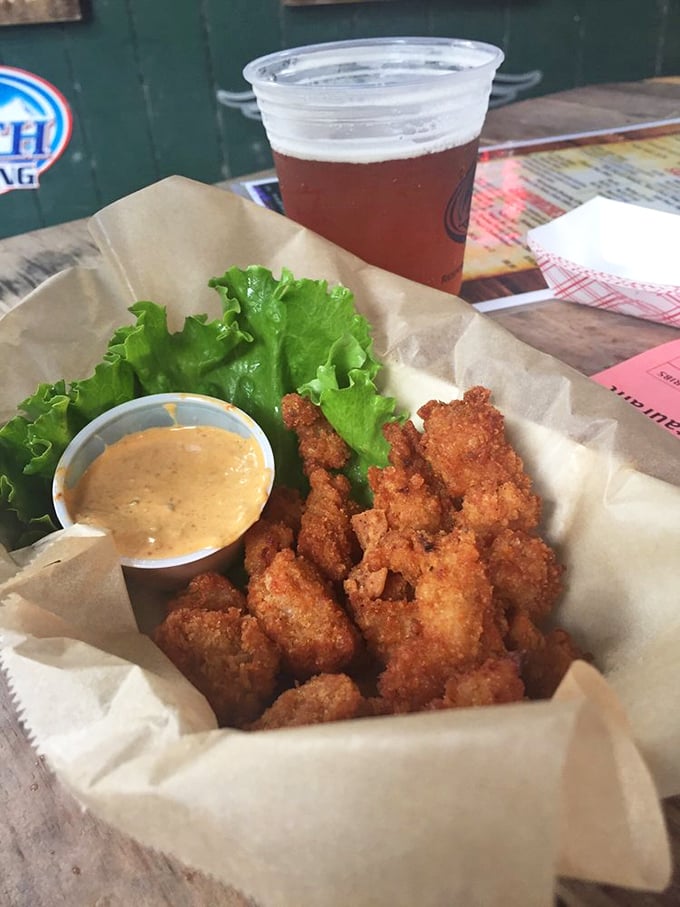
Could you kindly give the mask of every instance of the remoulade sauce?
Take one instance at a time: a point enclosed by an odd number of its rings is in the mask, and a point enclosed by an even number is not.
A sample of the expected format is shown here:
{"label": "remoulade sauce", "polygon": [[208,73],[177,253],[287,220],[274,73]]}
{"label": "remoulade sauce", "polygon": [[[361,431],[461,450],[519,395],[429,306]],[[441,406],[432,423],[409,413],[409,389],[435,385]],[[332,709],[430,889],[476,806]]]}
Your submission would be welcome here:
{"label": "remoulade sauce", "polygon": [[233,432],[211,426],[172,426],[150,428],[124,437],[108,447],[92,463],[73,487],[65,490],[65,502],[73,520],[110,530],[120,556],[137,559],[166,559],[206,548],[220,548],[236,540],[258,517],[267,497],[270,477],[261,449],[253,438],[244,438]]}

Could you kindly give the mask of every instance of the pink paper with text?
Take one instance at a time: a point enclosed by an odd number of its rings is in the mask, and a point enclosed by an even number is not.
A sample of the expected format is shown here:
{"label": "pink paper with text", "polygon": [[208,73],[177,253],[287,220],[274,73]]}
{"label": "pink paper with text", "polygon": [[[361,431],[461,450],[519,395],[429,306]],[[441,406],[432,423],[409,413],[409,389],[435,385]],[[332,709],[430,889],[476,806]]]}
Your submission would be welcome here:
{"label": "pink paper with text", "polygon": [[656,347],[592,376],[594,380],[611,390],[658,424],[680,438],[680,338]]}

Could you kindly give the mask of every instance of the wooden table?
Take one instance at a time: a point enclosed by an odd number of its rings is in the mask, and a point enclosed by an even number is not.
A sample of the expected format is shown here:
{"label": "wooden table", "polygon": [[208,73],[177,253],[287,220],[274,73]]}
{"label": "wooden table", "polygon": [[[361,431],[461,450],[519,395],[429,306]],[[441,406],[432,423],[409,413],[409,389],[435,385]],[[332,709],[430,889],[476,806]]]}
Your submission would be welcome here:
{"label": "wooden table", "polygon": [[[244,897],[164,856],[145,849],[85,813],[59,785],[25,739],[4,682],[0,681],[0,907],[128,907],[131,903],[143,907],[202,907],[249,907]],[[489,113],[483,136],[487,143],[539,137],[680,116],[680,80],[654,80],[631,84],[620,84],[578,89],[501,108]],[[680,336],[680,330],[564,302],[548,301],[525,307],[503,309],[491,315],[517,336],[589,375],[636,353]],[[0,313],[13,305],[48,276],[74,264],[93,265],[98,254],[87,232],[86,221],[78,221],[0,241]],[[664,894],[654,895],[571,881],[558,883],[556,902],[564,907],[674,907],[680,903],[680,799],[666,800],[665,811],[674,851],[676,873],[671,887]]]}

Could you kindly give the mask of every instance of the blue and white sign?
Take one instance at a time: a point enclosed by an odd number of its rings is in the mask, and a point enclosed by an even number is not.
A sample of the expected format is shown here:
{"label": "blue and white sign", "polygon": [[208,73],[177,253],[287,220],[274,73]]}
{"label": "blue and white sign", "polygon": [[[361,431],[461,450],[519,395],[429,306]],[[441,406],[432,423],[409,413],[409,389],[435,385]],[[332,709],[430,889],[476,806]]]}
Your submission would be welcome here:
{"label": "blue and white sign", "polygon": [[16,189],[36,189],[39,185],[40,175],[60,157],[70,140],[73,120],[70,108],[62,94],[52,85],[40,77],[19,68],[0,66],[0,194]]}

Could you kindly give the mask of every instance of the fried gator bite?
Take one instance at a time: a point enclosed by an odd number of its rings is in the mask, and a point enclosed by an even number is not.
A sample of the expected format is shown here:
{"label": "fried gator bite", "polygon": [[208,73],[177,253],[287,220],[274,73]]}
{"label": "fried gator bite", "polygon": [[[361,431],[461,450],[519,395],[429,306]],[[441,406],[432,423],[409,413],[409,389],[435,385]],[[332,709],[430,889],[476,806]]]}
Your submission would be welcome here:
{"label": "fried gator bite", "polygon": [[556,628],[545,634],[534,624],[526,612],[518,611],[511,619],[507,636],[508,648],[518,654],[522,666],[521,673],[526,686],[527,695],[533,699],[549,698],[553,695],[572,662],[578,658],[584,657],[565,630]]}
{"label": "fried gator bite", "polygon": [[344,580],[359,555],[359,548],[350,519],[357,509],[350,497],[350,482],[344,475],[332,475],[324,469],[316,468],[309,475],[310,489],[302,515],[297,547],[297,552],[312,562],[327,579],[336,582]]}
{"label": "fried gator bite", "polygon": [[252,525],[244,536],[244,566],[247,573],[252,576],[263,571],[270,563],[277,552],[286,548],[292,548],[299,533],[304,502],[299,491],[283,486],[275,486],[259,520]]}
{"label": "fried gator bite", "polygon": [[350,455],[349,447],[339,436],[328,422],[319,407],[310,400],[292,392],[282,398],[282,417],[285,426],[297,434],[299,450],[305,473],[308,477],[315,469],[340,470],[347,462]]}
{"label": "fried gator bite", "polygon": [[304,470],[309,480],[310,490],[301,512],[297,551],[317,567],[324,577],[333,582],[343,581],[360,553],[350,520],[359,508],[350,496],[351,486],[346,476],[334,472],[346,465],[350,455],[350,449],[329,423],[318,406],[297,394],[289,394],[282,399],[282,413],[284,424],[296,433]]}
{"label": "fried gator bite", "polygon": [[248,730],[266,730],[350,719],[358,716],[362,712],[363,698],[359,689],[352,679],[345,674],[319,674],[297,687],[284,691],[256,722],[249,726]]}
{"label": "fried gator bite", "polygon": [[283,522],[273,522],[262,517],[246,531],[244,538],[244,566],[247,573],[251,577],[261,574],[271,563],[277,553],[285,549],[292,549],[294,542],[294,534],[292,529]]}
{"label": "fried gator bite", "polygon": [[[448,702],[452,707],[456,699],[444,696],[447,683],[453,676],[462,677],[491,655],[490,638],[485,633],[488,625],[494,623],[495,613],[493,591],[473,533],[468,530],[454,530],[438,537],[434,543],[421,544],[420,550],[411,538],[412,562],[408,567],[415,590],[413,604],[418,630],[390,653],[385,670],[378,680],[378,690],[395,712],[415,711],[428,707],[433,700],[440,700],[439,708]],[[405,548],[387,545],[387,563],[392,569],[403,570]],[[522,697],[524,691],[515,668],[511,695]],[[377,545],[372,552],[374,559],[385,555]],[[391,541],[389,532],[382,543]],[[399,553],[396,559],[390,556],[395,550]]]}
{"label": "fried gator bite", "polygon": [[420,632],[413,595],[413,587],[399,574],[391,571],[379,560],[372,565],[373,552],[390,530],[384,510],[374,508],[360,513],[352,517],[352,524],[364,554],[362,561],[353,567],[344,583],[348,609],[362,633],[368,649],[379,667],[383,668],[399,646]]}
{"label": "fried gator bite", "polygon": [[327,583],[313,564],[290,549],[284,549],[276,554],[266,569],[250,578],[247,596],[248,609],[257,618],[266,634],[280,647],[286,666],[296,679],[306,679],[315,674],[339,672],[350,663],[357,651],[358,636],[346,613],[334,598]]}
{"label": "fried gator bite", "polygon": [[240,727],[253,721],[262,711],[274,693],[280,661],[280,654],[276,645],[263,631],[254,617],[243,614],[235,608],[222,611],[179,608],[170,612],[156,630],[154,637],[156,644],[185,676],[206,698],[221,725]]}
{"label": "fried gator bite", "polygon": [[198,575],[191,580],[186,588],[171,599],[167,604],[167,611],[182,609],[215,610],[220,611],[235,608],[242,612],[246,611],[246,599],[244,593],[239,589],[228,579],[222,575],[215,572],[208,572]]}
{"label": "fried gator bite", "polygon": [[420,450],[420,435],[411,420],[402,423],[387,423],[383,429],[383,435],[390,445],[389,464],[386,468],[369,467],[368,481],[373,494],[373,508],[384,512],[390,529],[420,530],[435,533],[451,526],[450,508],[442,494],[441,484]]}
{"label": "fried gator bite", "polygon": [[505,529],[493,538],[485,553],[487,572],[494,589],[495,598],[505,611],[525,611],[534,621],[540,621],[550,614],[562,590],[563,566],[557,562],[556,554],[540,537],[523,532]]}
{"label": "fried gator bite", "polygon": [[481,665],[466,672],[456,672],[447,680],[443,698],[430,703],[429,708],[449,708],[501,704],[521,700],[524,696],[524,685],[519,676],[519,668],[518,659],[509,656],[502,658],[487,658]]}
{"label": "fried gator bite", "polygon": [[291,529],[295,536],[300,531],[301,518],[305,503],[299,490],[281,485],[274,485],[261,517],[272,523],[282,523]]}
{"label": "fried gator bite", "polygon": [[472,529],[482,536],[495,533],[504,528],[533,530],[540,520],[540,499],[531,491],[531,482],[524,469],[522,460],[506,439],[504,419],[501,413],[489,403],[490,391],[482,387],[473,387],[464,394],[463,399],[445,403],[430,401],[418,411],[423,420],[422,450],[437,477],[444,485],[451,499],[461,502],[461,511],[456,524]]}

